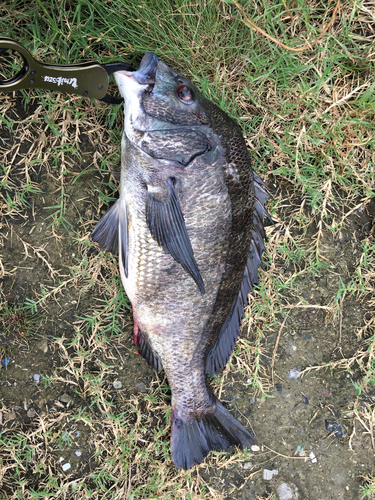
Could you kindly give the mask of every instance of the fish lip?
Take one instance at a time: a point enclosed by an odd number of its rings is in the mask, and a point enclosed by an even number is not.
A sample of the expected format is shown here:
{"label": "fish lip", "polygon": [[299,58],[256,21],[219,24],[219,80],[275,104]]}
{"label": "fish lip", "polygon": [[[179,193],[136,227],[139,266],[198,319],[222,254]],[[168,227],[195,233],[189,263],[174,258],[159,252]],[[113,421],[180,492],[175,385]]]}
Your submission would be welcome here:
{"label": "fish lip", "polygon": [[152,52],[146,52],[141,61],[139,68],[135,72],[121,70],[117,72],[128,77],[133,77],[142,85],[155,85],[156,72],[159,60],[156,54]]}
{"label": "fish lip", "polygon": [[152,52],[146,52],[142,60],[138,69],[134,74],[139,83],[144,84],[155,84],[156,72],[159,60],[156,54]]}

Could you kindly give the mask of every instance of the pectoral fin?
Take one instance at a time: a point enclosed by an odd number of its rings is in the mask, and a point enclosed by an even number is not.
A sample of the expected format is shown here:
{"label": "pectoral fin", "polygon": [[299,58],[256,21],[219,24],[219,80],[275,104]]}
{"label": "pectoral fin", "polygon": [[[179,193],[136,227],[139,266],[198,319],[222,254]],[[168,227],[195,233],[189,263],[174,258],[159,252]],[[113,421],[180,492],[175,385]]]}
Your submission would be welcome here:
{"label": "pectoral fin", "polygon": [[127,263],[128,249],[128,232],[127,209],[125,200],[119,199],[103,217],[98,222],[92,234],[92,240],[98,243],[102,250],[107,250],[115,254],[119,252],[123,265],[126,278],[128,275],[128,267]]}
{"label": "pectoral fin", "polygon": [[147,194],[146,217],[147,224],[153,237],[166,253],[169,253],[192,277],[198,286],[203,296],[205,292],[204,284],[197,264],[195,258],[181,209],[172,178],[169,178],[162,192],[168,194],[158,195],[157,191],[149,189]]}

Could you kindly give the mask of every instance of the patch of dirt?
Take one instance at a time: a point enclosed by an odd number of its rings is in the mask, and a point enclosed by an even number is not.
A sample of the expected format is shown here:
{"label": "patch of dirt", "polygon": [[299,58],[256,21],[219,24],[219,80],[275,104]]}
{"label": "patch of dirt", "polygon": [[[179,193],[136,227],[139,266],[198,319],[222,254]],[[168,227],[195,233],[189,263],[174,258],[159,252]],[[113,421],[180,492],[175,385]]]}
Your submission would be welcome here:
{"label": "patch of dirt", "polygon": [[[4,164],[12,166],[9,172],[9,196],[16,196],[25,180],[25,163],[43,128],[44,136],[39,156],[46,160],[28,164],[30,178],[38,192],[27,196],[11,214],[4,213],[0,223],[1,256],[4,273],[1,283],[2,300],[9,309],[2,311],[0,390],[2,439],[29,440],[17,461],[10,447],[2,449],[1,498],[15,498],[16,490],[44,490],[51,474],[64,483],[72,498],[78,498],[83,485],[97,487],[91,478],[94,470],[105,463],[109,472],[102,483],[108,487],[112,485],[121,461],[128,463],[125,497],[133,489],[146,484],[157,463],[163,464],[167,476],[174,471],[169,455],[169,393],[166,380],[157,376],[140,357],[132,343],[132,318],[123,290],[116,300],[116,290],[122,290],[118,276],[116,258],[90,250],[89,236],[98,218],[106,209],[98,190],[108,190],[109,175],[96,169],[102,152],[89,124],[81,128],[78,156],[66,154],[66,167],[53,163],[50,143],[56,139],[41,118],[26,141],[23,122],[33,116],[39,105],[37,100],[24,112],[19,101],[9,111],[9,119],[18,119],[11,134],[5,126],[0,131],[0,145]],[[235,353],[216,386],[221,399],[238,419],[253,431],[259,448],[258,453],[214,453],[185,476],[206,485],[208,499],[217,491],[217,498],[239,499],[280,498],[282,490],[292,492],[283,498],[358,500],[361,476],[373,474],[374,453],[370,432],[356,417],[357,408],[373,398],[371,394],[358,398],[356,387],[361,378],[359,353],[365,351],[364,339],[357,334],[369,318],[369,308],[358,296],[346,295],[341,301],[337,291],[352,280],[362,252],[360,243],[369,236],[374,216],[374,203],[348,216],[344,227],[335,236],[325,229],[319,242],[326,269],[314,274],[276,256],[272,265],[287,279],[293,280],[293,287],[278,290],[278,299],[287,316],[277,315],[278,324],[263,329],[265,335],[259,341],[254,325],[263,323],[254,306],[261,298],[257,291],[251,298],[250,306],[255,315],[245,324]],[[47,218],[59,204],[62,187],[65,207],[63,216],[68,228],[51,226],[52,218]],[[309,247],[317,228],[303,235],[291,227],[292,237],[304,237],[304,246]],[[284,234],[282,229],[270,231],[270,246]],[[266,390],[265,398],[253,383],[260,376]],[[288,223],[293,214],[285,209],[277,215]],[[330,369],[312,369],[332,362],[338,363]],[[34,314],[19,307],[34,304]],[[276,472],[267,480],[265,470]],[[149,446],[158,439],[163,446]],[[103,132],[102,140],[108,144],[108,136]],[[57,122],[62,121],[62,114],[55,117]]]}

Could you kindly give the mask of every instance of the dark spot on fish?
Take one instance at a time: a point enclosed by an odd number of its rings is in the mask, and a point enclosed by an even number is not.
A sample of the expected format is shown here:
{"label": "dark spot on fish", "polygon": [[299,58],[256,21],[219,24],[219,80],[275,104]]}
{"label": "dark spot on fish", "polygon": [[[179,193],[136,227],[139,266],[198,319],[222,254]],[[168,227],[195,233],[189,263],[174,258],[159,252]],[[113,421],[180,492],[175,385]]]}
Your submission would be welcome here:
{"label": "dark spot on fish", "polygon": [[172,266],[166,269],[165,268],[165,273],[166,271],[167,275],[171,275],[175,269],[176,267],[176,266],[174,263]]}
{"label": "dark spot on fish", "polygon": [[177,418],[174,422],[175,427],[178,429],[180,429],[183,425],[183,423],[181,419]]}

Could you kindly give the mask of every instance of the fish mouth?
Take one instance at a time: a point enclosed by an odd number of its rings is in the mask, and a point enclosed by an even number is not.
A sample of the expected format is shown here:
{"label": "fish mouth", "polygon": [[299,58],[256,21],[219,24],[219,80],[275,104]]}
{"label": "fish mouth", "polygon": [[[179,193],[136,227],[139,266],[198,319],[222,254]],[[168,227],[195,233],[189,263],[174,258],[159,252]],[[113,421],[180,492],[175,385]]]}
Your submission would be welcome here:
{"label": "fish mouth", "polygon": [[141,61],[139,68],[135,72],[127,71],[120,71],[116,72],[135,79],[136,79],[139,84],[144,85],[155,85],[156,72],[159,60],[156,54],[152,52],[146,52]]}
{"label": "fish mouth", "polygon": [[139,83],[144,84],[155,84],[156,72],[159,60],[156,54],[152,52],[146,52],[144,56],[141,61],[139,69],[134,73],[134,77],[137,79]]}

